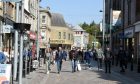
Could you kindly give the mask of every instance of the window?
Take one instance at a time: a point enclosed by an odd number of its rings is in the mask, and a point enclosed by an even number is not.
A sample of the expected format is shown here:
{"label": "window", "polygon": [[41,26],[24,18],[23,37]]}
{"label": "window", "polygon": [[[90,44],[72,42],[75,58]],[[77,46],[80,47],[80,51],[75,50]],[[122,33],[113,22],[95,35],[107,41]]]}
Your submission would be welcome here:
{"label": "window", "polygon": [[61,33],[60,31],[58,36],[60,36],[57,38],[61,39]]}
{"label": "window", "polygon": [[73,40],[73,34],[71,34],[71,40]]}
{"label": "window", "polygon": [[68,40],[70,40],[70,34],[68,34]]}
{"label": "window", "polygon": [[63,39],[66,39],[66,32],[63,32]]}
{"label": "window", "polygon": [[42,18],[42,23],[46,23],[46,16],[43,15]]}

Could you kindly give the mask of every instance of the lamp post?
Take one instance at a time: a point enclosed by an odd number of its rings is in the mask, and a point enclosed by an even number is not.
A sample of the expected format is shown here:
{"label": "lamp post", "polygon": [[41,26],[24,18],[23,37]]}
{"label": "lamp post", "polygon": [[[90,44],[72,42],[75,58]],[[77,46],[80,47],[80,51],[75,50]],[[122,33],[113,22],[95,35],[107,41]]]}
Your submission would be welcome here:
{"label": "lamp post", "polygon": [[109,41],[110,50],[112,50],[112,22],[113,18],[112,20],[113,16],[113,12],[112,5],[112,0],[110,0],[110,27],[109,31],[110,35],[110,43]]}
{"label": "lamp post", "polygon": [[39,10],[39,4],[40,0],[37,0],[38,5],[37,12],[37,59],[39,62],[39,49],[40,51],[39,44],[40,46],[39,40],[40,30],[39,17],[40,19],[39,13],[40,15]]}
{"label": "lamp post", "polygon": [[105,0],[103,0],[103,11],[101,9],[100,12],[103,12],[103,20],[102,23],[103,21],[102,27],[103,25],[102,32],[103,32],[102,35],[102,41],[103,39],[102,44],[102,48],[104,52],[105,48],[105,42],[104,44],[105,38],[105,27],[106,29],[105,24],[106,26],[105,21]]}

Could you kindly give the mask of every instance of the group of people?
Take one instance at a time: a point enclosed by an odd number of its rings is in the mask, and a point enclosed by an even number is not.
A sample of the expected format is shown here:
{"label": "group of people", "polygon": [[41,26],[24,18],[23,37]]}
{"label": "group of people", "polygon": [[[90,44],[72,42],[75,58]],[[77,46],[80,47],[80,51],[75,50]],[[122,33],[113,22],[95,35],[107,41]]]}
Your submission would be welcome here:
{"label": "group of people", "polygon": [[[101,67],[102,69],[102,61],[104,61],[105,67],[105,73],[111,73],[111,65],[114,65],[114,61],[115,61],[117,66],[119,62],[120,66],[120,72],[125,72],[125,68],[126,70],[127,68],[128,61],[130,61],[132,67],[133,61],[133,52],[132,51],[128,52],[127,51],[122,48],[124,47],[120,47],[118,51],[117,53],[117,51],[113,52],[112,52],[110,48],[106,48],[103,53],[103,50],[100,48],[95,50],[96,54],[95,57],[97,60],[99,70]],[[132,52],[131,54],[129,53]]]}
{"label": "group of people", "polygon": [[[69,56],[69,61],[70,59],[71,63],[72,72],[75,72],[79,70],[78,68],[78,64],[83,63],[87,64],[90,69],[91,67],[91,62],[92,60],[96,60],[97,61],[97,65],[99,69],[102,69],[103,62],[104,60],[105,68],[105,73],[111,73],[111,67],[114,57],[113,59],[114,53],[109,49],[111,48],[107,48],[104,50],[102,50],[102,48],[95,49],[91,50],[92,49],[86,50],[86,51],[74,48],[71,49],[73,50],[67,51],[61,47],[60,47],[57,49],[52,49],[48,47],[48,49],[47,47],[45,51],[46,67],[46,73],[48,74],[51,69],[50,67],[52,63],[53,66],[56,62],[57,66],[57,70],[59,74],[60,73],[62,68],[63,61],[66,61],[68,56]],[[121,66],[120,70],[121,68],[120,72],[125,72],[125,70],[127,67],[128,58],[127,53],[121,46],[117,54],[114,55],[116,55],[115,60],[116,58],[116,64],[117,66],[119,62],[120,64],[120,68]],[[2,52],[4,51],[0,51],[0,64],[4,64],[7,58],[6,57],[4,53]],[[31,55],[31,50],[29,50],[28,53],[28,55]]]}
{"label": "group of people", "polygon": [[51,63],[53,66],[56,62],[57,63],[57,67],[58,73],[60,73],[62,66],[63,61],[66,61],[67,57],[67,52],[63,49],[62,48],[62,47],[57,48],[59,49],[52,49],[48,47],[49,48],[46,48],[45,52],[46,56],[45,54],[46,58],[46,73],[48,74],[51,69],[50,67]]}

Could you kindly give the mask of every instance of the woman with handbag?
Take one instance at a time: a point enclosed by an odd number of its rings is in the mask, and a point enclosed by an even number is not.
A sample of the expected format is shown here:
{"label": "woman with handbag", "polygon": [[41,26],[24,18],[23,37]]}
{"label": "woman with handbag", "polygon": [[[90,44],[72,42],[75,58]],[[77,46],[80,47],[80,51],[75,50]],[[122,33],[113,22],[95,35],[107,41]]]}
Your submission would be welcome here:
{"label": "woman with handbag", "polygon": [[46,73],[49,74],[49,72],[51,69],[50,70],[51,58],[51,48],[47,47],[49,48],[46,48],[45,52],[46,56]]}

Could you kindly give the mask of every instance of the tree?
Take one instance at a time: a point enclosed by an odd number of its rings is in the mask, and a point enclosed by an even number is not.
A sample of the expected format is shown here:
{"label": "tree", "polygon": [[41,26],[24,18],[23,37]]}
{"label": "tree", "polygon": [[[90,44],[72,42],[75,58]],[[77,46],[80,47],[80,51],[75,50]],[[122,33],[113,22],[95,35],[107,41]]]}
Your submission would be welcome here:
{"label": "tree", "polygon": [[80,26],[88,33],[89,33],[89,41],[88,48],[92,48],[93,44],[91,43],[96,39],[97,42],[99,40],[95,37],[95,33],[97,36],[100,31],[99,25],[97,23],[96,25],[94,21],[93,21],[89,24],[88,25],[85,21],[84,23],[79,25]]}

